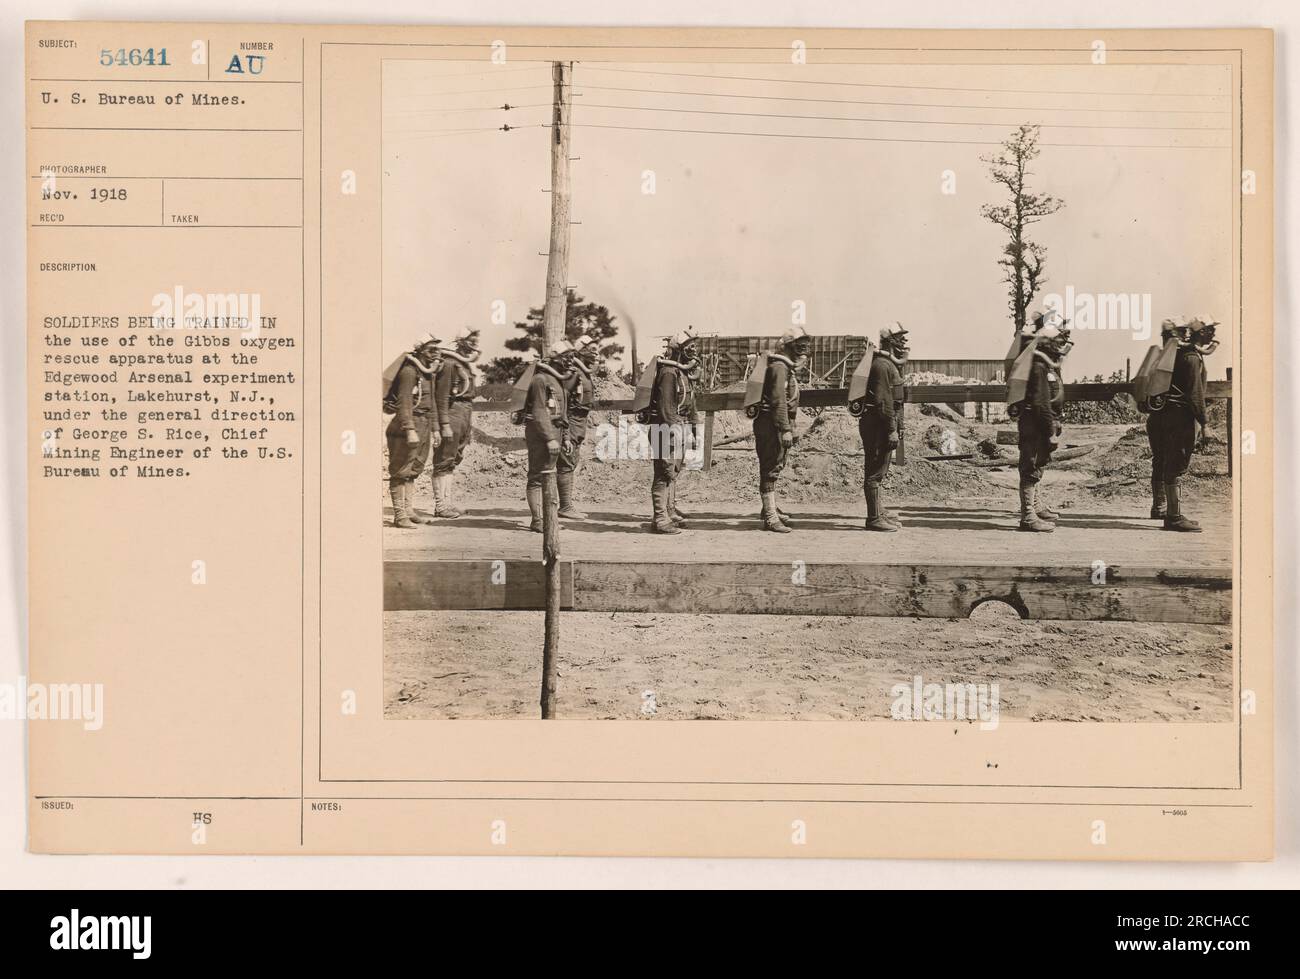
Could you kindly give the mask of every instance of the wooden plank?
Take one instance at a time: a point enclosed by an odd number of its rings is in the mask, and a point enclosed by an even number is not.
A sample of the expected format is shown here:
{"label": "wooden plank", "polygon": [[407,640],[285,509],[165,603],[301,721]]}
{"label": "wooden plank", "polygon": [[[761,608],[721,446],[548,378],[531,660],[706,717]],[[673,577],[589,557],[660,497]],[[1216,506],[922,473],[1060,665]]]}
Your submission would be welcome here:
{"label": "wooden plank", "polygon": [[[997,403],[1006,401],[1006,385],[989,384],[985,385],[908,385],[907,402],[958,404],[969,402]],[[1066,384],[1066,401],[1109,401],[1118,395],[1131,394],[1132,385],[1123,383]],[[837,407],[846,404],[847,392],[845,388],[808,388],[800,392],[800,404],[810,407]],[[697,398],[697,407],[702,411],[742,410],[743,392],[715,392],[700,392]],[[1207,400],[1231,400],[1231,381],[1209,381],[1207,385]],[[595,409],[605,411],[629,411],[632,404],[630,399],[616,400],[596,400]],[[473,404],[475,411],[509,411],[509,403],[480,401]]]}
{"label": "wooden plank", "polygon": [[[385,560],[384,565],[384,610],[543,610],[546,606],[546,569],[541,562],[534,560],[487,561],[483,560]],[[560,561],[561,608],[573,608],[574,565],[569,561]]]}
{"label": "wooden plank", "polygon": [[1230,569],[1175,571],[1143,567],[1106,569],[1105,584],[1094,584],[1091,568],[934,565],[808,564],[802,570],[793,563],[634,563],[586,561],[578,563],[574,575],[574,609],[585,611],[836,615],[962,618],[984,601],[999,600],[1011,605],[1022,618],[1072,620],[1179,622],[1226,624],[1231,621],[1232,578]]}

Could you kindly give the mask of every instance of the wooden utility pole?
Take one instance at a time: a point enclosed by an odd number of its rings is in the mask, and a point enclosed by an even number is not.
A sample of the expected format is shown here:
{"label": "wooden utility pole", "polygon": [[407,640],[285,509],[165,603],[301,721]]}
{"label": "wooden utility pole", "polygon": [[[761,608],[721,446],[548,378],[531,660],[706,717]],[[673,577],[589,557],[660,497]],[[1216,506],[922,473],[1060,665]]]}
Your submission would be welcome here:
{"label": "wooden utility pole", "polygon": [[[543,356],[566,334],[570,224],[570,160],[571,64],[553,62],[553,121],[551,139],[551,220],[543,326]],[[543,476],[543,561],[546,585],[545,627],[540,704],[542,719],[554,718],[556,681],[555,670],[560,640],[559,627],[561,596],[557,475],[552,471]]]}

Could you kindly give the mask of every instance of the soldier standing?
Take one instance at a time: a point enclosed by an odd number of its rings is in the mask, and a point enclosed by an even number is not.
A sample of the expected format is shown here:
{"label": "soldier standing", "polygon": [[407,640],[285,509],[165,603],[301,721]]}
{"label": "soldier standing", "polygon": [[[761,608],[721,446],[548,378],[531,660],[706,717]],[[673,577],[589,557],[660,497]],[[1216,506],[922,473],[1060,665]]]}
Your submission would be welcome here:
{"label": "soldier standing", "polygon": [[567,442],[569,421],[564,379],[570,370],[574,347],[566,340],[561,339],[547,351],[545,357],[539,361],[528,391],[524,409],[525,437],[528,455],[528,468],[526,496],[531,516],[530,530],[539,533],[543,532],[543,477],[556,472],[558,459]]}
{"label": "soldier standing", "polygon": [[[1153,499],[1149,518],[1163,520],[1167,513],[1164,477],[1164,441],[1159,435],[1158,411],[1147,411],[1146,427],[1152,458],[1151,494]],[[1187,322],[1183,319],[1166,318],[1161,325],[1161,347],[1172,337],[1179,335],[1188,336]]]}
{"label": "soldier standing", "polygon": [[882,484],[889,470],[892,457],[900,442],[902,378],[901,370],[909,351],[906,329],[896,322],[880,330],[879,349],[873,353],[873,359],[868,377],[864,409],[859,419],[859,431],[864,450],[864,493],[867,506],[866,531],[896,532],[901,528],[901,522],[896,514],[883,508],[881,502]]}
{"label": "soldier standing", "polygon": [[[697,351],[693,346],[687,356],[684,373],[688,391],[682,413],[688,420],[691,428],[692,444],[695,444],[696,434],[699,430],[699,415],[696,398],[702,375],[702,364]],[[673,522],[681,529],[688,529],[688,517],[679,508],[677,498],[681,483],[681,472],[672,483],[668,509]],[[688,326],[686,333],[692,332],[693,328]]]}
{"label": "soldier standing", "polygon": [[811,338],[801,325],[786,332],[781,339],[780,352],[772,352],[768,356],[761,398],[753,423],[759,469],[762,524],[765,530],[789,534],[790,528],[780,512],[776,500],[776,487],[794,437],[794,429],[799,400],[799,387],[795,371],[807,359],[811,346]]}
{"label": "soldier standing", "polygon": [[451,347],[439,350],[443,360],[435,387],[435,400],[437,405],[441,440],[434,454],[432,477],[436,517],[453,519],[462,514],[454,505],[454,471],[463,459],[464,452],[472,437],[472,402],[475,395],[475,373],[473,365],[479,356],[476,331],[462,329],[456,334]]}
{"label": "soldier standing", "polygon": [[1049,462],[1062,430],[1060,421],[1064,400],[1064,389],[1061,373],[1061,361],[1070,346],[1067,332],[1052,326],[1045,326],[1036,333],[1036,343],[1024,401],[1018,414],[1020,523],[1018,530],[1032,532],[1052,532],[1058,515],[1039,502],[1039,489],[1043,467]]}
{"label": "soldier standing", "polygon": [[687,426],[694,427],[696,420],[693,397],[688,373],[693,360],[697,337],[688,330],[677,333],[670,344],[668,355],[659,359],[654,388],[648,414],[652,435],[653,476],[652,485],[652,532],[677,535],[686,524],[676,511],[676,486],[683,464]]}
{"label": "soldier standing", "polygon": [[439,339],[428,333],[418,341],[412,351],[406,354],[385,398],[385,404],[396,411],[386,431],[389,454],[389,486],[394,512],[394,527],[408,529],[429,521],[414,512],[412,489],[428,458],[431,447],[439,444],[439,419],[433,387],[439,370]]}
{"label": "soldier standing", "polygon": [[557,484],[560,504],[559,517],[572,520],[584,520],[587,515],[575,508],[574,493],[576,474],[581,462],[581,452],[588,425],[588,417],[594,404],[594,383],[591,371],[599,354],[599,342],[585,334],[575,340],[571,369],[563,381],[568,401],[569,423],[567,449],[563,447],[557,463]]}
{"label": "soldier standing", "polygon": [[1200,525],[1182,514],[1178,481],[1188,470],[1195,445],[1197,427],[1206,425],[1206,370],[1203,358],[1217,349],[1218,341],[1214,338],[1217,321],[1210,317],[1199,317],[1191,320],[1175,334],[1179,339],[1174,367],[1166,402],[1160,410],[1152,412],[1150,425],[1154,432],[1154,441],[1160,444],[1160,473],[1164,486],[1167,507],[1163,525],[1164,530],[1183,532],[1201,532]]}

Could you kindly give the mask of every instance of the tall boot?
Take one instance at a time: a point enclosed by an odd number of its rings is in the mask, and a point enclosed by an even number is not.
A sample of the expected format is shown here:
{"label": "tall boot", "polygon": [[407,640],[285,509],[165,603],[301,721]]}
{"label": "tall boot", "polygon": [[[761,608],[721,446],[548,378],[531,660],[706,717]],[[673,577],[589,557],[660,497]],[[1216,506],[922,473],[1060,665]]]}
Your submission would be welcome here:
{"label": "tall boot", "polygon": [[435,474],[433,478],[433,485],[435,504],[434,515],[439,518],[454,519],[461,516],[461,512],[455,508],[452,502],[452,488],[453,476],[449,473],[444,474]]}
{"label": "tall boot", "polygon": [[526,497],[531,516],[530,531],[537,533],[543,532],[543,492],[541,486],[527,486],[526,491]]}
{"label": "tall boot", "polygon": [[1166,491],[1163,478],[1157,475],[1153,475],[1151,481],[1152,504],[1149,518],[1163,520],[1167,515],[1166,502]]}
{"label": "tall boot", "polygon": [[652,487],[652,499],[653,515],[651,528],[653,532],[663,534],[678,534],[682,532],[671,518],[668,510],[669,484],[656,483]]}
{"label": "tall boot", "polygon": [[407,481],[400,478],[392,478],[390,482],[390,494],[394,508],[393,526],[405,529],[413,529],[416,525],[409,518],[407,508]]}
{"label": "tall boot", "polygon": [[761,513],[764,530],[780,533],[791,533],[792,529],[780,520],[775,498],[775,491],[761,493]]}
{"label": "tall boot", "polygon": [[412,524],[431,524],[435,521],[431,518],[418,513],[415,503],[415,489],[416,479],[406,481],[404,496],[406,504],[406,517]]}
{"label": "tall boot", "polygon": [[587,514],[578,510],[573,504],[574,472],[557,472],[557,483],[560,505],[558,513],[559,517],[572,520],[583,520],[587,518]]}
{"label": "tall boot", "polygon": [[874,483],[866,485],[864,489],[867,505],[868,514],[863,528],[870,531],[889,532],[898,532],[899,526],[885,518],[882,512],[880,504],[880,486]]}
{"label": "tall boot", "polygon": [[1167,499],[1167,513],[1164,519],[1163,530],[1198,533],[1202,530],[1198,523],[1181,514],[1178,480],[1177,479],[1165,482],[1165,492]]}
{"label": "tall boot", "polygon": [[[775,509],[776,515],[780,522],[788,526],[792,525],[792,520],[791,516],[780,508],[778,503]],[[760,521],[765,520],[760,509]]]}
{"label": "tall boot", "polygon": [[678,485],[676,479],[669,484],[667,502],[667,515],[672,522],[681,529],[687,529],[687,519],[677,507],[677,489]]}
{"label": "tall boot", "polygon": [[1040,518],[1035,509],[1034,497],[1036,484],[1025,481],[1021,481],[1019,488],[1019,493],[1021,512],[1020,522],[1018,527],[1019,531],[1036,532],[1051,532],[1055,530],[1055,525]]}
{"label": "tall boot", "polygon": [[1040,487],[1040,482],[1033,484],[1033,504],[1035,512],[1040,520],[1056,523],[1059,519],[1059,513],[1052,510],[1045,504],[1041,502]]}
{"label": "tall boot", "polygon": [[883,483],[878,485],[876,489],[877,495],[878,514],[880,518],[894,525],[900,529],[902,528],[901,519],[898,514],[894,511],[887,509],[884,505]]}

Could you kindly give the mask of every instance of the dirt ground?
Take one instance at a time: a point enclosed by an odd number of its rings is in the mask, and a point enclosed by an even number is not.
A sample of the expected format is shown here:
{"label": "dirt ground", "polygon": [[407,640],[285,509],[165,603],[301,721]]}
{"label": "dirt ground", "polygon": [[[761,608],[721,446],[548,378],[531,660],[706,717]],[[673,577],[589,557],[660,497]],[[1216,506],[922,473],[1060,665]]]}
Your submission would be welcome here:
{"label": "dirt ground", "polygon": [[[789,616],[566,613],[557,684],[559,718],[646,720],[722,719],[861,720],[891,717],[892,687],[920,675],[925,683],[998,683],[1001,720],[1143,722],[1181,721],[1222,722],[1232,720],[1231,629],[1222,626],[1095,622],[1033,622],[981,608],[977,620]],[[389,719],[536,718],[540,680],[541,612],[385,612],[385,704]],[[653,691],[656,713],[643,714],[644,691]]]}
{"label": "dirt ground", "polygon": [[[911,682],[999,683],[1003,718],[1017,720],[1126,721],[1228,721],[1232,717],[1231,629],[1221,626],[1106,622],[982,621],[923,619],[566,612],[559,670],[559,716],[574,718],[671,719],[864,719],[889,717],[894,684]],[[389,718],[501,718],[537,716],[540,612],[387,612],[385,616],[385,704]],[[977,422],[945,406],[909,405],[906,416],[907,466],[893,466],[885,486],[888,505],[1015,506],[1016,446],[998,443],[998,432],[1014,432],[1014,422]],[[1089,414],[1090,424],[1066,424],[1062,446],[1084,450],[1076,458],[1052,464],[1044,478],[1045,497],[1064,514],[1143,514],[1149,490],[1150,458],[1144,427],[1119,404]],[[822,503],[825,511],[861,516],[862,457],[856,422],[841,409],[799,415],[797,441],[781,483],[780,498],[793,504]],[[459,506],[472,508],[478,500],[522,500],[527,461],[522,432],[503,412],[475,414],[474,439],[457,474]],[[678,496],[688,513],[702,504],[756,504],[757,469],[752,439],[714,449],[712,470],[683,473]],[[598,424],[618,425],[618,415],[594,412],[578,486],[579,505],[649,502],[650,464],[643,460],[599,460],[593,451]],[[1216,412],[1183,490],[1187,510],[1194,516],[1231,507],[1223,414]],[[714,443],[749,432],[750,423],[737,412],[715,416]],[[433,508],[428,477],[416,482],[417,507]],[[598,398],[628,398],[631,390],[605,385]],[[645,690],[654,690],[657,713],[641,712]],[[973,561],[957,538],[953,552]]]}

